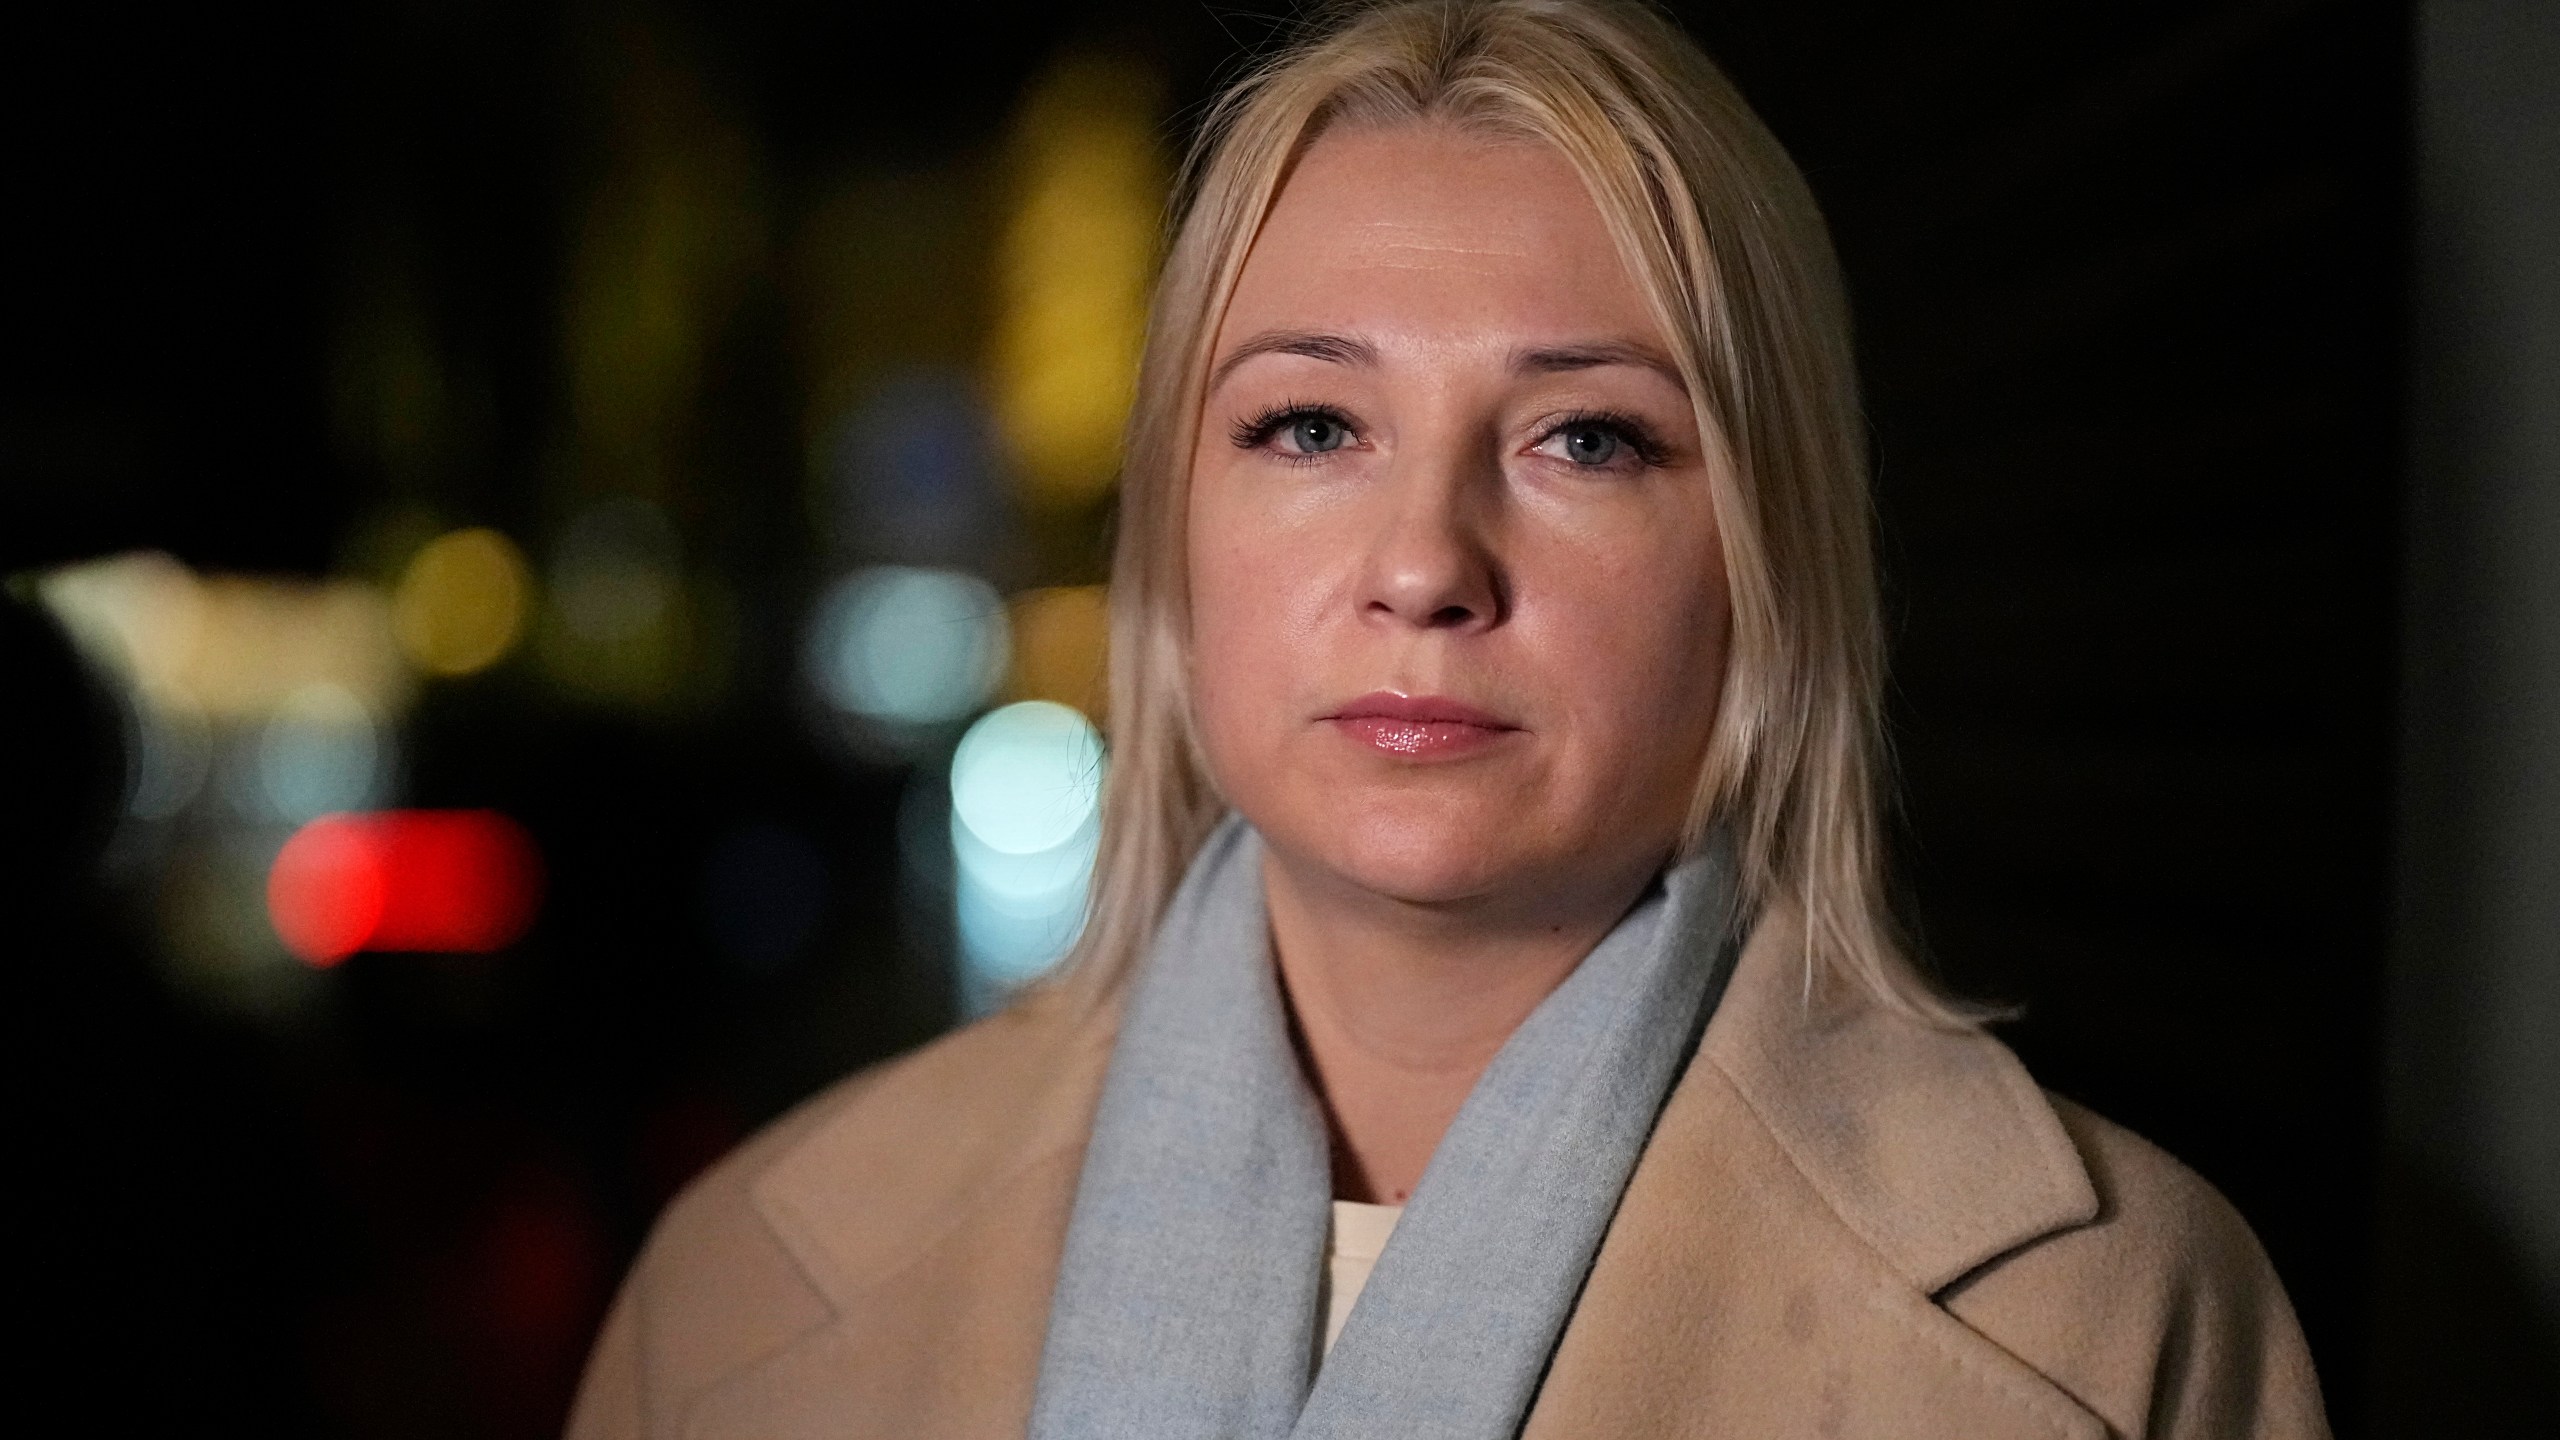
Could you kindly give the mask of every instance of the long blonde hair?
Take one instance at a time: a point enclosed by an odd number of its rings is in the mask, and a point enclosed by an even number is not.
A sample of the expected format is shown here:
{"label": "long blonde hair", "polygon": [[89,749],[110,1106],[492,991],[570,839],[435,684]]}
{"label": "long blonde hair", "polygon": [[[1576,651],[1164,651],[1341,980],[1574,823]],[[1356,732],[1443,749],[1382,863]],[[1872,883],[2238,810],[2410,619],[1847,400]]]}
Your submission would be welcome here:
{"label": "long blonde hair", "polygon": [[1193,736],[1188,683],[1188,597],[1184,538],[1188,476],[1215,335],[1249,248],[1294,160],[1328,127],[1429,121],[1556,147],[1577,167],[1669,342],[1706,437],[1733,615],[1727,678],[1682,846],[1724,823],[1737,844],[1747,914],[1785,905],[1802,916],[1807,984],[1846,980],[1905,1013],[1948,1024],[1966,1019],[1906,962],[1882,897],[1880,816],[1882,646],[1871,548],[1867,466],[1844,299],[1825,225],[1799,172],[1722,74],[1670,20],[1626,0],[1372,0],[1328,10],[1301,39],[1230,87],[1209,112],[1184,170],[1128,435],[1111,599],[1110,695],[1112,750],[1089,920],[1062,979],[1096,998],[1115,989],[1145,945],[1194,852],[1223,809]]}

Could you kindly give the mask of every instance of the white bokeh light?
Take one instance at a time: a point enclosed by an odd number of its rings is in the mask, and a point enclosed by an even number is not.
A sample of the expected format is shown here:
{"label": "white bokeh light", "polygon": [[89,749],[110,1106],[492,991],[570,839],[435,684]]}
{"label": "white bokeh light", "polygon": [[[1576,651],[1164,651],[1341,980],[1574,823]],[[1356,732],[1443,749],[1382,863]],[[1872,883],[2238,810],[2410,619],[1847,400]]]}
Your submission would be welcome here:
{"label": "white bokeh light", "polygon": [[152,697],[127,694],[128,738],[134,755],[126,802],[127,813],[140,821],[168,821],[183,811],[203,788],[210,771],[213,750],[211,730],[203,713],[179,694],[165,693]]}
{"label": "white bokeh light", "polygon": [[1001,679],[1009,650],[1002,599],[988,582],[963,572],[883,565],[856,571],[826,590],[812,613],[804,656],[811,684],[833,706],[861,718],[894,726],[933,726],[958,720],[983,703]]}
{"label": "white bokeh light", "polygon": [[1104,752],[1099,734],[1084,716],[1067,706],[1032,700],[1005,706],[981,718],[964,736],[952,759],[950,829],[955,861],[955,896],[964,1009],[981,1013],[1055,964],[1073,944],[1082,927],[1096,846]]}
{"label": "white bokeh light", "polygon": [[383,738],[373,716],[360,701],[340,686],[320,681],[294,690],[258,733],[256,760],[258,790],[270,817],[296,824],[333,811],[360,809],[380,798],[383,777]]}

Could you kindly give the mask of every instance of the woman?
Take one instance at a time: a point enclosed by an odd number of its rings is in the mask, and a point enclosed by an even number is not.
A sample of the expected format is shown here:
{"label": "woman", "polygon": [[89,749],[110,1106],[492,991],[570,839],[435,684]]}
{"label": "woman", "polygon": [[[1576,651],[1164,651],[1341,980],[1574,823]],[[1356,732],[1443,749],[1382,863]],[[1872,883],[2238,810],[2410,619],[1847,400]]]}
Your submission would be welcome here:
{"label": "woman", "polygon": [[2011,1057],[1904,962],[1880,901],[1876,788],[1880,653],[1846,320],[1823,228],[1798,174],[1707,60],[1648,10],[1565,0],[1412,0],[1356,7],[1237,88],[1211,118],[1163,278],[1131,438],[1114,596],[1114,759],[1090,925],[1065,975],[995,1018],[825,1093],[740,1150],[670,1208],[606,1325],[572,1434],[1127,1437],[1829,1435],[2321,1435],[2317,1385],[2282,1292],[2247,1228],[2209,1188],[2144,1142],[2036,1089]]}

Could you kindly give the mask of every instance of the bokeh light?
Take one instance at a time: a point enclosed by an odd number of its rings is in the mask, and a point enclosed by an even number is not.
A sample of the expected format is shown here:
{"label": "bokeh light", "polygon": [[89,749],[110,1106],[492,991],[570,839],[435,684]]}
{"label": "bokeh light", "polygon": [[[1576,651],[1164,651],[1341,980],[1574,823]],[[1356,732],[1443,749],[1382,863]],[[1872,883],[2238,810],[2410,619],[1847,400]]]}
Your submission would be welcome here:
{"label": "bokeh light", "polygon": [[146,699],[135,694],[125,697],[128,743],[131,749],[125,810],[133,819],[151,822],[169,821],[183,811],[202,790],[211,768],[213,740],[206,718],[188,697],[174,691]]}
{"label": "bokeh light", "polygon": [[354,580],[199,574],[166,555],[146,551],[61,567],[38,578],[36,591],[120,694],[129,749],[123,825],[104,861],[148,908],[171,982],[192,999],[267,1023],[292,1023],[316,999],[312,975],[280,949],[265,902],[277,852],[292,827],[322,814],[388,805],[397,791],[400,720],[415,697],[416,674],[402,656],[390,600],[376,587]]}
{"label": "bokeh light", "polygon": [[539,902],[539,855],[523,829],[497,811],[419,811],[323,815],[296,832],[277,855],[267,881],[268,910],[276,933],[293,954],[316,966],[329,967],[361,951],[487,953],[502,949],[529,928]]}
{"label": "bokeh light", "polygon": [[393,596],[393,621],[403,653],[424,673],[440,677],[465,676],[489,668],[513,650],[524,631],[531,590],[530,571],[520,551],[504,534],[488,528],[470,528],[443,534],[422,547],[405,568]]}
{"label": "bokeh light", "polygon": [[1100,499],[1116,478],[1120,435],[1134,389],[1169,173],[1156,139],[1159,81],[1147,69],[1124,57],[1080,56],[1067,59],[1035,86],[1016,119],[1012,206],[998,253],[998,309],[993,351],[996,411],[1008,457],[1028,499],[1041,508],[1074,508]]}
{"label": "bokeh light", "polygon": [[155,552],[139,552],[59,568],[44,576],[37,587],[39,595],[90,659],[146,695],[183,691],[183,677],[190,668],[204,619],[199,583],[191,571],[170,556]]}
{"label": "bokeh light", "polygon": [[380,923],[389,881],[385,857],[370,826],[358,816],[334,816],[315,821],[296,833],[279,852],[270,871],[267,894],[269,914],[278,936],[293,954],[316,966],[332,966],[362,949]]}
{"label": "bokeh light", "polygon": [[394,640],[389,602],[373,587],[351,580],[302,581],[240,576],[199,577],[165,554],[138,553],[65,567],[41,578],[37,591],[89,656],[149,703],[165,695],[215,721],[261,721],[293,694],[314,682],[339,686],[377,716],[404,713],[413,695],[413,681]]}
{"label": "bokeh light", "polygon": [[1071,706],[1100,722],[1106,715],[1106,656],[1109,624],[1107,590],[1101,585],[1039,588],[1014,597],[1007,606],[1013,641],[1012,662],[1004,691],[1009,699],[1040,699]]}
{"label": "bokeh light", "polygon": [[589,699],[646,707],[669,701],[688,683],[700,684],[708,673],[699,655],[677,528],[661,507],[637,496],[621,495],[593,503],[576,512],[560,534],[549,567],[541,655],[549,674],[570,692]]}
{"label": "bokeh light", "polygon": [[953,755],[951,788],[956,821],[971,837],[998,852],[1010,855],[1045,853],[1069,841],[1095,814],[1102,754],[1099,733],[1081,714],[1059,704],[1035,701],[1003,706],[973,725]]}
{"label": "bokeh light", "polygon": [[1045,971],[1067,952],[1081,931],[1098,837],[1100,787],[1105,760],[1100,734],[1084,716],[1069,707],[1042,700],[1002,706],[974,723],[952,755],[950,786],[961,997],[964,1010],[982,1012]]}
{"label": "bokeh light", "polygon": [[811,686],[835,708],[895,732],[955,722],[985,702],[1002,678],[1009,648],[1004,606],[996,591],[982,579],[961,572],[886,565],[856,571],[827,590],[811,613],[803,657]]}
{"label": "bokeh light", "polygon": [[363,808],[380,800],[384,788],[387,741],[363,704],[341,686],[318,681],[296,690],[259,731],[254,760],[256,806],[273,819],[295,824],[334,811]]}

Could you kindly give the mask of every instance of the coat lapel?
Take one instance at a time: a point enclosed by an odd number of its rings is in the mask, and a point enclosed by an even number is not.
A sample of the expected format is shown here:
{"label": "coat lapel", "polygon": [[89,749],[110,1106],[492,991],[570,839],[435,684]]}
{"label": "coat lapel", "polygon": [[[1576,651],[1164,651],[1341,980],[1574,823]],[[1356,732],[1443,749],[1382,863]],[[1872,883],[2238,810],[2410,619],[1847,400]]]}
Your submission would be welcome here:
{"label": "coat lapel", "polygon": [[952,1440],[1022,1436],[1027,1421],[1065,1228],[1117,1021],[1116,1006],[1075,1014],[1076,997],[1052,990],[955,1038],[919,1063],[883,1072],[883,1090],[855,1105],[865,1123],[822,1127],[770,1167],[753,1185],[756,1207],[836,1313],[832,1321],[704,1397],[686,1429],[697,1440],[932,1436]]}
{"label": "coat lapel", "polygon": [[[1801,985],[1802,936],[1786,915],[1759,924],[1625,1191],[1523,1433],[1527,1440],[1705,1435],[1875,1435],[1933,1432],[1994,1439],[2104,1436],[2104,1426],[2058,1388],[1947,1313],[1930,1296],[1996,1255],[2094,1217],[2098,1201],[2070,1140],[2016,1060],[1988,1036],[1923,1027],[1868,1004],[1808,995]],[[816,1436],[1015,1440],[1026,1425],[1065,1232],[1118,1015],[1049,993],[886,1070],[834,1120],[804,1135],[753,1183],[755,1206],[834,1317],[703,1396],[684,1431],[699,1440]]]}
{"label": "coat lapel", "polygon": [[2101,1437],[2104,1425],[2050,1382],[1946,1313],[1928,1297],[1956,1278],[2020,1243],[2094,1218],[2099,1202],[2068,1137],[2016,1060],[1986,1035],[1921,1026],[1868,1003],[1809,996],[1802,984],[1802,932],[1782,913],[1762,921],[1630,1184],[1524,1434],[1529,1440],[1717,1434],[1858,1436],[1908,1434],[1921,1416],[1927,1433],[1985,1437]]}

